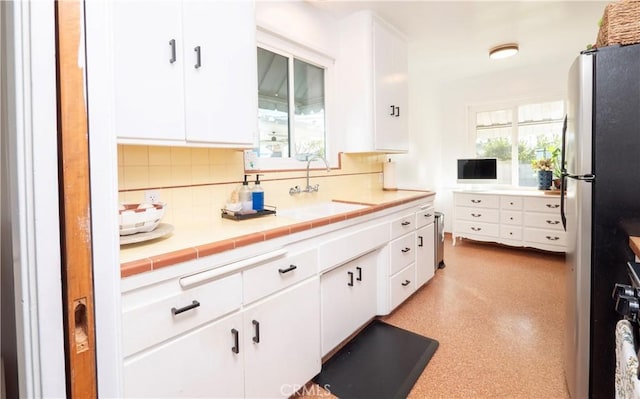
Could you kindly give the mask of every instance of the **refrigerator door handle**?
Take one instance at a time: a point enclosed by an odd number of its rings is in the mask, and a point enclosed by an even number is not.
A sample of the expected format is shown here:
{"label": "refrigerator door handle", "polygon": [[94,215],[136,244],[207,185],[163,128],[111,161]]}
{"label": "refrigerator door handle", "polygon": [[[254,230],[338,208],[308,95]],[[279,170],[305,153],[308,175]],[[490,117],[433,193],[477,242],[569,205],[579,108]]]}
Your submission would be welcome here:
{"label": "refrigerator door handle", "polygon": [[560,198],[560,210],[562,225],[564,229],[565,233],[567,231],[566,226],[565,202],[567,200],[565,199],[566,193],[566,178],[567,174],[563,171],[561,175]]}
{"label": "refrigerator door handle", "polygon": [[565,174],[566,177],[577,180],[591,183],[595,181],[595,177],[597,177],[593,174],[577,175],[573,175]]}

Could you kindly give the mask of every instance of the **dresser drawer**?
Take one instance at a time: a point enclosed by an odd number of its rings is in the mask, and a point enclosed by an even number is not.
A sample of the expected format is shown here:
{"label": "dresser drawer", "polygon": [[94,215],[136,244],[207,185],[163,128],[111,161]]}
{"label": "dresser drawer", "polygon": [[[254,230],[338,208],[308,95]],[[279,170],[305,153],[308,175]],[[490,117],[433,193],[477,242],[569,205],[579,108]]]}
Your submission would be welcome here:
{"label": "dresser drawer", "polygon": [[317,273],[318,269],[317,256],[317,251],[314,249],[286,257],[254,268],[243,271],[243,296],[245,305],[259,299],[292,285],[309,277]]}
{"label": "dresser drawer", "polygon": [[126,303],[123,303],[122,327],[123,335],[123,353],[125,357],[174,336],[234,311],[240,308],[242,301],[242,285],[240,272],[230,276],[196,286],[192,288],[176,291],[164,298],[140,305],[134,308],[126,309]]}
{"label": "dresser drawer", "polygon": [[391,308],[392,310],[408,298],[416,289],[415,274],[416,276],[415,268],[415,264],[412,264],[390,278]]}
{"label": "dresser drawer", "polygon": [[430,224],[434,222],[434,214],[435,214],[433,206],[429,206],[424,209],[419,210],[421,211],[416,212],[416,220],[417,228],[419,228]]}
{"label": "dresser drawer", "polygon": [[525,226],[530,227],[553,230],[563,230],[562,222],[561,221],[561,217],[559,213],[525,213]]}
{"label": "dresser drawer", "polygon": [[474,194],[468,193],[455,193],[455,205],[458,206],[474,207],[483,208],[499,208],[499,196],[493,195]]}
{"label": "dresser drawer", "polygon": [[543,198],[525,198],[525,211],[545,212],[550,213],[558,213],[560,209],[560,198],[545,197]]}
{"label": "dresser drawer", "polygon": [[500,237],[504,239],[521,241],[522,239],[522,227],[504,225],[500,227]]}
{"label": "dresser drawer", "polygon": [[415,261],[415,253],[416,237],[415,233],[412,233],[392,241],[390,245],[390,274],[392,275]]}
{"label": "dresser drawer", "polygon": [[553,231],[538,229],[524,228],[524,241],[545,244],[561,246],[566,246],[566,233],[563,231],[559,231],[553,230]]}
{"label": "dresser drawer", "polygon": [[500,222],[501,224],[512,225],[522,225],[523,218],[522,213],[523,212],[511,211],[501,211],[500,216]]}
{"label": "dresser drawer", "polygon": [[490,237],[499,237],[499,225],[495,224],[475,222],[465,221],[458,221],[458,219],[455,223],[455,231],[461,234],[469,234]]}
{"label": "dresser drawer", "polygon": [[523,206],[523,199],[522,197],[512,196],[501,196],[500,199],[500,208],[504,210],[522,210]]}
{"label": "dresser drawer", "polygon": [[455,216],[457,220],[462,220],[482,222],[495,223],[499,223],[499,210],[495,209],[476,208],[466,207],[455,207]]}
{"label": "dresser drawer", "polygon": [[404,214],[404,215],[395,219],[391,223],[391,239],[396,238],[402,235],[415,230],[416,228],[416,213],[414,212]]}

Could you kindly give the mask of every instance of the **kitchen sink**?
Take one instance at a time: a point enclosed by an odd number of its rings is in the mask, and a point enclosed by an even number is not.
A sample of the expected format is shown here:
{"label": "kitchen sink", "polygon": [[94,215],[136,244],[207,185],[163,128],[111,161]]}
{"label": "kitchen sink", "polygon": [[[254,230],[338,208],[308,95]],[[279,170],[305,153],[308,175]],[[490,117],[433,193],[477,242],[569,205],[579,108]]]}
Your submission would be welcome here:
{"label": "kitchen sink", "polygon": [[367,208],[367,205],[337,202],[323,202],[305,206],[280,210],[276,211],[278,215],[298,220],[309,220],[332,216],[356,210]]}

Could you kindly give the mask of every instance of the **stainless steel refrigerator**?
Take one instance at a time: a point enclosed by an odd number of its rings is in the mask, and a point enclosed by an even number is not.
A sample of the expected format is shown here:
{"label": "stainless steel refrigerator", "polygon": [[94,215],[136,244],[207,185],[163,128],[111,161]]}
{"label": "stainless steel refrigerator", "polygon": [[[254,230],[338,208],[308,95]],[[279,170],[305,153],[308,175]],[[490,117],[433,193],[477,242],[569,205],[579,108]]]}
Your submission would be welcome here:
{"label": "stainless steel refrigerator", "polygon": [[574,62],[569,73],[567,116],[563,133],[562,163],[564,167],[562,184],[567,193],[562,197],[561,210],[568,238],[567,263],[565,366],[567,384],[572,399],[614,397],[615,345],[614,334],[616,321],[620,318],[614,310],[615,304],[611,296],[615,283],[629,283],[625,263],[634,259],[628,243],[629,229],[640,217],[640,45],[622,46],[612,46],[583,53]]}

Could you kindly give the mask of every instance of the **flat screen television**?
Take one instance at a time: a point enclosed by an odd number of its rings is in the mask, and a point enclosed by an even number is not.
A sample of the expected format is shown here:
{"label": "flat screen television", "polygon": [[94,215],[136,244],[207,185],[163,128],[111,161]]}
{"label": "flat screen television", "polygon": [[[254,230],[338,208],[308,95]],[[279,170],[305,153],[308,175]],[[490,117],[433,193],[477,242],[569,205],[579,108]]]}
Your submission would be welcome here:
{"label": "flat screen television", "polygon": [[457,181],[460,183],[470,183],[495,182],[497,179],[497,158],[466,158],[466,159],[457,159]]}

